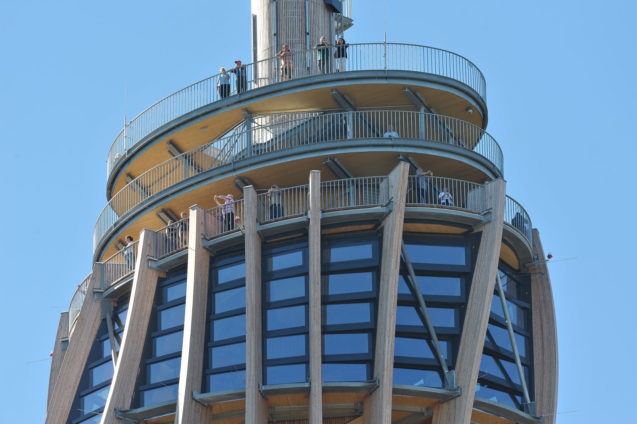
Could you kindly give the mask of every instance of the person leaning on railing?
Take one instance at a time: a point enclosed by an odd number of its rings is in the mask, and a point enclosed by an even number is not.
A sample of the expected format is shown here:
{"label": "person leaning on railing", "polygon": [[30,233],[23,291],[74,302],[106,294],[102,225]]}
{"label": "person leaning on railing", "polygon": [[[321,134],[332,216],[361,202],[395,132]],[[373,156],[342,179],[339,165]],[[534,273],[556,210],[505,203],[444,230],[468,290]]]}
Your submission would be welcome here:
{"label": "person leaning on railing", "polygon": [[189,227],[188,214],[182,211],[180,217],[181,219],[178,224],[179,228],[178,227],[179,246],[177,247],[181,248],[187,246],[188,242],[189,232]]}
{"label": "person leaning on railing", "polygon": [[[230,231],[234,229],[234,221],[235,217],[234,208],[234,199],[232,194],[227,194],[226,196],[222,195],[214,195],[214,200],[222,209],[223,227],[223,231]],[[223,202],[219,201],[223,199]]]}
{"label": "person leaning on railing", "polygon": [[292,58],[293,54],[290,50],[287,44],[283,44],[281,49],[276,55],[280,62],[280,66],[281,76],[282,79],[290,79],[292,75]]}
{"label": "person leaning on railing", "polygon": [[326,73],[330,72],[330,57],[329,55],[330,47],[325,36],[321,36],[319,43],[314,47],[317,51],[317,61],[318,67],[321,73]]}
{"label": "person leaning on railing", "polygon": [[417,201],[419,203],[427,203],[429,191],[433,191],[431,185],[430,177],[433,177],[433,172],[430,170],[424,171],[419,167],[416,172],[415,184]]}
{"label": "person leaning on railing", "polygon": [[336,58],[336,72],[345,72],[346,68],[347,54],[347,49],[349,46],[345,41],[342,36],[337,39],[336,45],[336,49],[334,55],[335,60]]}
{"label": "person leaning on railing", "polygon": [[227,98],[230,93],[230,76],[227,72],[225,67],[220,67],[220,73],[218,78],[217,87],[220,98]]}
{"label": "person leaning on railing", "polygon": [[269,205],[270,219],[275,219],[283,217],[284,213],[282,202],[282,195],[277,184],[271,186],[267,193],[269,200]]}
{"label": "person leaning on railing", "polygon": [[132,235],[127,235],[125,238],[126,243],[126,247],[124,249],[124,257],[128,271],[134,269],[135,254],[134,249],[134,241]]}

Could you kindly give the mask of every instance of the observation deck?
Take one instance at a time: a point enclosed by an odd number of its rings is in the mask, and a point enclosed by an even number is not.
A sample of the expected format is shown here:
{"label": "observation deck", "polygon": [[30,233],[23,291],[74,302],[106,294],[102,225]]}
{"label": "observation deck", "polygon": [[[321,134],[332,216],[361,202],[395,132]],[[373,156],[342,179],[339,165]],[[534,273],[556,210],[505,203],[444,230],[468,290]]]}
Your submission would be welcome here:
{"label": "observation deck", "polygon": [[[380,164],[379,172],[388,172],[397,154],[438,157],[437,166],[445,170],[441,175],[482,181],[503,176],[502,154],[496,141],[483,130],[486,125],[486,84],[480,71],[469,60],[448,51],[417,45],[377,43],[373,44],[350,44],[346,72],[322,72],[316,67],[315,50],[294,53],[289,73],[280,71],[277,57],[246,65],[246,84],[240,91],[235,77],[230,95],[223,99],[216,87],[217,75],[198,82],[159,101],[132,120],[120,133],[111,147],[107,162],[107,196],[109,200],[97,221],[94,233],[94,256],[96,260],[114,252],[117,241],[113,237],[145,227],[157,227],[162,222],[152,217],[159,211],[147,212],[163,200],[172,199],[171,208],[185,209],[195,197],[184,198],[180,189],[229,179],[242,171],[257,171],[260,161],[269,174],[280,173],[275,162],[266,157],[287,158],[278,164],[314,157],[313,166],[321,167],[320,162],[331,155],[337,155],[338,159],[351,162],[363,152]],[[208,187],[212,192],[232,190],[233,183],[227,181]],[[389,144],[382,137],[391,126],[401,136]],[[328,125],[335,125],[328,134],[313,134],[312,130],[325,132]],[[289,185],[300,183],[292,179],[275,183]],[[138,218],[137,225],[128,229],[125,225]],[[266,183],[252,172],[253,182]],[[199,204],[208,205],[204,199]]]}

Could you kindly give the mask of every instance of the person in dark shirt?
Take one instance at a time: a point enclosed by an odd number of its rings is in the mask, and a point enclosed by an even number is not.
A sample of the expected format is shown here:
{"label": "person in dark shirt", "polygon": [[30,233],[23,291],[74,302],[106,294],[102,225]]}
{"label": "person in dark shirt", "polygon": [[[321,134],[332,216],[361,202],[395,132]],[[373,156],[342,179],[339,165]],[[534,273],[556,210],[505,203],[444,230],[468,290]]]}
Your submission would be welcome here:
{"label": "person in dark shirt", "polygon": [[346,43],[343,37],[339,37],[336,43],[336,50],[334,56],[336,60],[336,68],[337,72],[343,72],[346,70],[347,52],[347,48],[349,47]]}
{"label": "person in dark shirt", "polygon": [[317,61],[318,67],[321,73],[326,73],[330,72],[330,59],[329,55],[330,47],[327,41],[325,36],[322,36],[319,43],[314,47],[317,51]]}
{"label": "person in dark shirt", "polygon": [[237,95],[247,90],[247,73],[246,66],[242,64],[241,60],[236,60],[235,63],[236,64],[235,68],[230,69],[229,72],[236,74],[236,87]]}

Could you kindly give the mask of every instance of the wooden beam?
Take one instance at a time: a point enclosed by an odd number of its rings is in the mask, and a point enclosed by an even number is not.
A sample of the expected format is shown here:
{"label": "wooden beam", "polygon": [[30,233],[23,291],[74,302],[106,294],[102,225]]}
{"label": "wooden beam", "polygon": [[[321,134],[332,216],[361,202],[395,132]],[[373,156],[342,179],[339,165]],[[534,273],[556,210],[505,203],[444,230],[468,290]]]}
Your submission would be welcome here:
{"label": "wooden beam", "polygon": [[534,256],[538,262],[531,269],[532,319],[533,341],[533,355],[535,386],[536,415],[542,417],[545,424],[554,424],[556,419],[558,380],[558,354],[557,335],[554,302],[551,283],[538,230],[533,228]]}
{"label": "wooden beam", "polygon": [[379,382],[379,387],[365,400],[364,415],[364,422],[372,424],[385,424],[391,422],[392,408],[393,367],[398,283],[405,205],[408,182],[409,165],[401,161],[388,176],[390,198],[391,196],[393,207],[384,224],[379,291],[374,372],[374,376]]}
{"label": "wooden beam", "polygon": [[206,330],[206,318],[209,280],[210,257],[207,250],[203,248],[202,241],[205,232],[204,225],[205,210],[197,206],[190,207],[189,222],[187,281],[184,324],[181,364],[176,416],[175,423],[187,423],[210,422],[212,418],[211,410],[193,399],[193,391],[201,392],[201,388],[203,376]]}
{"label": "wooden beam", "polygon": [[245,231],[246,298],[246,398],[245,423],[256,423],[267,422],[267,405],[259,390],[263,375],[262,360],[262,302],[261,289],[262,285],[261,274],[261,240],[257,230],[257,203],[256,192],[253,186],[245,186],[244,191],[244,213],[243,220]]}
{"label": "wooden beam", "polygon": [[139,367],[148,330],[150,318],[153,308],[157,283],[160,275],[159,271],[148,267],[148,259],[153,256],[155,239],[153,231],[145,229],[141,232],[128,311],[117,364],[115,368],[110,390],[106,403],[101,424],[114,424],[120,422],[116,415],[116,409],[123,410],[130,409],[131,403],[135,388]]}
{"label": "wooden beam", "polygon": [[492,218],[482,229],[482,234],[465,314],[456,366],[456,382],[461,391],[461,395],[447,402],[435,406],[433,424],[469,424],[471,417],[476,386],[493,295],[498,268],[499,256],[502,237],[506,182],[500,179],[485,184],[486,196],[486,206],[491,210]]}
{"label": "wooden beam", "polygon": [[309,311],[310,321],[309,325],[310,349],[310,401],[309,420],[310,424],[323,424],[322,403],[322,345],[321,296],[321,203],[320,180],[320,171],[314,170],[310,172],[309,185],[309,213],[310,217],[309,228]]}
{"label": "wooden beam", "polygon": [[55,384],[57,378],[65,355],[67,346],[63,346],[63,343],[67,343],[66,339],[69,337],[69,313],[66,311],[61,313],[52,354],[49,384],[48,390],[47,405],[50,403],[51,398]]}
{"label": "wooden beam", "polygon": [[102,269],[102,264],[96,263],[93,267],[92,275],[87,288],[86,297],[83,303],[75,325],[72,337],[69,343],[58,372],[54,387],[48,400],[46,424],[56,424],[66,422],[94,341],[102,319],[101,301],[94,298],[94,289],[101,289]]}

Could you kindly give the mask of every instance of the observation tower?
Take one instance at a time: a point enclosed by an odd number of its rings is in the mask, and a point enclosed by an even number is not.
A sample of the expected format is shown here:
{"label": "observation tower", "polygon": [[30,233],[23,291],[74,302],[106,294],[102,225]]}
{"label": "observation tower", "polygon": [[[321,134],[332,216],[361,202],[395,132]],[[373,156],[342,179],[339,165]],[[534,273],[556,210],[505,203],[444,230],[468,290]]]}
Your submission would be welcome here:
{"label": "observation tower", "polygon": [[481,72],[470,60],[448,51],[419,45],[388,43],[336,44],[353,23],[350,0],[252,0],[252,61],[193,84],[155,103],[124,126],[107,153],[107,202],[95,225],[93,267],[61,316],[51,366],[46,422],[52,424],[172,423],[457,424],[554,423],[557,392],[557,343],[553,297],[539,234],[523,206],[506,194],[504,159],[498,142],[487,130],[486,82]]}

